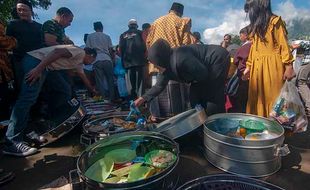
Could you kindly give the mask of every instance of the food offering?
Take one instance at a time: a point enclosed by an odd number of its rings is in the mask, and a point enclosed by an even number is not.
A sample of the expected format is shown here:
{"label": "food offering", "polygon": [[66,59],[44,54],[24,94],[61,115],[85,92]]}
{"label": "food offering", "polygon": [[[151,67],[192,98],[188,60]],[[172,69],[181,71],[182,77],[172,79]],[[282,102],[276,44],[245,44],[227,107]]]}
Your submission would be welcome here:
{"label": "food offering", "polygon": [[114,111],[119,107],[115,105],[105,101],[102,96],[96,96],[98,95],[92,96],[90,96],[87,90],[77,90],[76,93],[77,98],[81,103],[86,110],[87,115],[96,115],[108,113]]}
{"label": "food offering", "polygon": [[160,173],[175,163],[177,159],[176,150],[170,145],[161,140],[148,138],[132,138],[125,141],[119,141],[111,146],[107,146],[98,152],[96,157],[102,157],[89,166],[84,175],[97,182],[114,184],[129,183],[147,179]]}
{"label": "food offering", "polygon": [[109,135],[118,133],[122,132],[139,130],[145,128],[146,123],[145,121],[141,123],[138,122],[139,118],[133,115],[127,120],[126,115],[113,115],[109,117],[99,118],[92,121],[87,124],[87,129],[89,132],[96,133],[105,134]]}
{"label": "food offering", "polygon": [[220,119],[215,121],[213,124],[213,128],[215,132],[231,137],[243,140],[263,140],[272,139],[277,137],[277,135],[271,131],[268,130],[268,128],[263,122],[250,119],[235,120],[233,119]]}

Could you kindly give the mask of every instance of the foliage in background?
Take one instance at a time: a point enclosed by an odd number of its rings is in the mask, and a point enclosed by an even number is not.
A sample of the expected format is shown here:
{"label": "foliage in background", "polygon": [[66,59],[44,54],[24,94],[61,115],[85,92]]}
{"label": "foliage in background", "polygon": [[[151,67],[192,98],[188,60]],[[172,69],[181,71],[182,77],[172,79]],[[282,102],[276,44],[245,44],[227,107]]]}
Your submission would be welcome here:
{"label": "foliage in background", "polygon": [[292,27],[288,27],[288,36],[290,40],[310,40],[310,19],[306,19],[308,20],[294,20],[292,23]]}
{"label": "foliage in background", "polygon": [[[0,0],[0,20],[6,22],[11,19],[11,12],[14,6],[15,6],[15,1],[17,0]],[[32,4],[34,9],[35,8],[39,8],[48,9],[51,4],[51,0],[29,0]]]}
{"label": "foliage in background", "polygon": [[241,41],[238,35],[232,35],[231,43],[234,44],[241,45]]}

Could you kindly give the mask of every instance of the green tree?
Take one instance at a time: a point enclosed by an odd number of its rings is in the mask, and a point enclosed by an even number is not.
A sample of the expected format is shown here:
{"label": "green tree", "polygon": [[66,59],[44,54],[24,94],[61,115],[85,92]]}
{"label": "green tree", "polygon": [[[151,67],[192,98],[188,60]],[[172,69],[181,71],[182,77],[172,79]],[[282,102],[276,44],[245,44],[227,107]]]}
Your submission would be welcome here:
{"label": "green tree", "polygon": [[238,35],[232,35],[231,43],[234,44],[241,45],[241,41]]}
{"label": "green tree", "polygon": [[[11,20],[11,12],[15,5],[15,1],[17,0],[0,0],[0,20],[7,22],[10,18]],[[34,8],[39,8],[48,9],[51,4],[51,0],[29,0],[32,4]]]}

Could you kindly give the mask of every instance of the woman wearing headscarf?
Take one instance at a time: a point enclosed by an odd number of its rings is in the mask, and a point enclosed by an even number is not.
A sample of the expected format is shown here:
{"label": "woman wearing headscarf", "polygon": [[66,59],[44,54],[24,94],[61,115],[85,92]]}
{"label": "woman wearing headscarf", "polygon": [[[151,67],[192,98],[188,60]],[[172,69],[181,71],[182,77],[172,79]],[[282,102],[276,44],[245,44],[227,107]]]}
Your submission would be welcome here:
{"label": "woman wearing headscarf", "polygon": [[162,92],[170,80],[186,83],[190,83],[190,102],[192,107],[199,104],[207,109],[208,114],[220,113],[225,111],[224,104],[225,104],[224,89],[224,85],[229,63],[229,54],[226,49],[216,45],[202,45],[196,44],[175,48],[171,48],[168,42],[162,39],[158,39],[149,49],[148,54],[149,61],[155,65],[159,70],[160,74],[156,85],[154,86],[141,97],[135,100],[135,106],[139,106],[146,102],[150,101]]}

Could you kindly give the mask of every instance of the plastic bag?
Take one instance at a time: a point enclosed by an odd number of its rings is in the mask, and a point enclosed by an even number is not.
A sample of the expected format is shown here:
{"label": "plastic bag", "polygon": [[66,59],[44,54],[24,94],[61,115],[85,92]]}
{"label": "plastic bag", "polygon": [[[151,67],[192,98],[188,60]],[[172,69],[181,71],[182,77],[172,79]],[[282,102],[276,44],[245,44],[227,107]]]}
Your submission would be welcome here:
{"label": "plastic bag", "polygon": [[116,76],[121,75],[125,75],[126,72],[124,68],[123,67],[121,59],[119,56],[116,56],[115,60],[114,73]]}
{"label": "plastic bag", "polygon": [[296,87],[294,82],[292,81],[286,81],[281,90],[281,92],[270,114],[270,116],[276,119],[283,127],[291,129],[296,133],[298,132],[302,132],[306,131],[308,123],[307,117],[306,116],[304,107],[302,103]]}
{"label": "plastic bag", "polygon": [[124,97],[128,96],[128,92],[126,83],[125,76],[118,76],[117,81],[117,85],[120,97]]}

